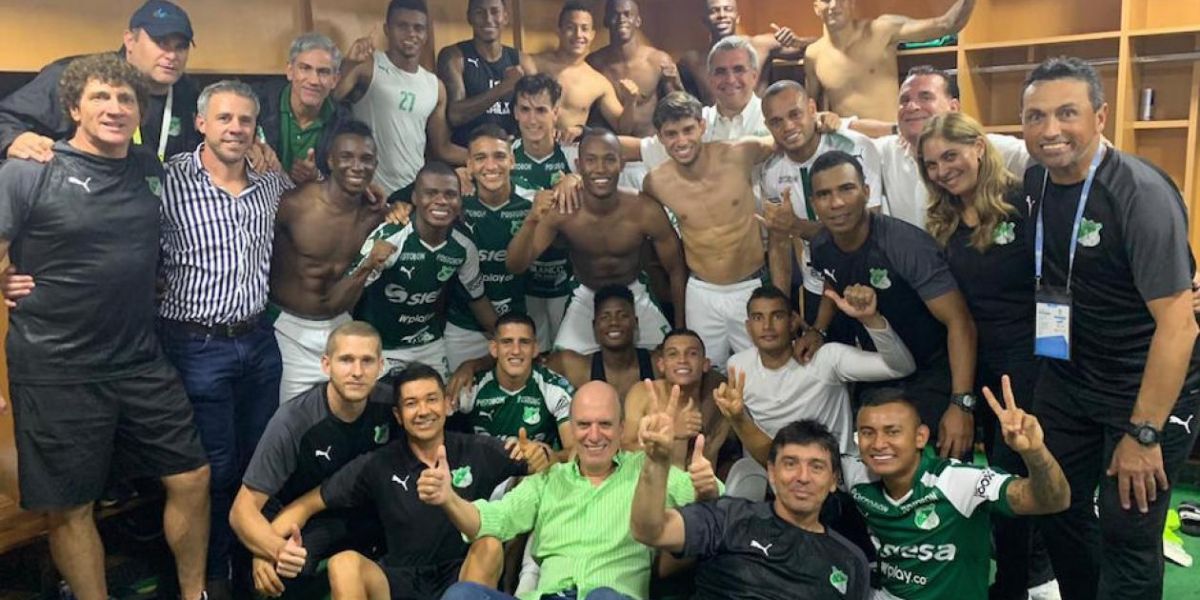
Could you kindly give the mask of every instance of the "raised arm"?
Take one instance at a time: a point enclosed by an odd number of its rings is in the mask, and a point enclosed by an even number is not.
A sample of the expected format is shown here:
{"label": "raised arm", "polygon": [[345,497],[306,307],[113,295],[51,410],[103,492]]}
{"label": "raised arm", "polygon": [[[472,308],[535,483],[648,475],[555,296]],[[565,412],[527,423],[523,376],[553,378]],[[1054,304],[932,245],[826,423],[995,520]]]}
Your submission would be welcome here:
{"label": "raised arm", "polygon": [[915,19],[900,15],[883,15],[877,18],[874,25],[884,27],[890,35],[893,43],[908,42],[920,42],[934,39],[959,32],[967,24],[976,0],[957,0],[945,13],[939,16],[925,19]]}
{"label": "raised arm", "polygon": [[[670,415],[679,402],[679,386],[673,386],[666,412],[659,411],[644,417],[639,423],[639,437],[644,441],[646,456],[635,492],[630,513],[630,527],[632,536],[638,541],[651,547],[676,552],[681,552],[685,540],[683,520],[677,511],[666,509],[667,499],[667,483],[674,440],[674,426]],[[647,382],[642,385],[647,388],[649,394],[654,394],[654,382]]]}
{"label": "raised arm", "polygon": [[772,439],[745,413],[744,394],[746,375],[735,367],[729,366],[729,380],[721,385],[713,391],[714,401],[724,417],[729,421],[734,432],[743,446],[753,459],[763,466],[767,466]]}
{"label": "raised arm", "polygon": [[332,95],[336,100],[351,103],[355,102],[362,97],[371,82],[374,67],[373,48],[369,38],[362,38],[353,43],[344,60],[341,69],[342,73]]}
{"label": "raised arm", "polygon": [[1055,513],[1066,509],[1070,504],[1070,486],[1060,466],[1044,444],[1044,434],[1037,419],[1019,408],[1015,402],[1009,377],[1005,374],[1002,378],[1003,407],[996,399],[992,391],[985,386],[983,393],[991,409],[997,416],[1006,444],[1021,456],[1029,472],[1029,478],[1020,478],[1010,483],[1006,489],[1007,501],[1013,512],[1020,515],[1038,515]]}
{"label": "raised arm", "polygon": [[541,190],[535,195],[532,209],[528,214],[524,222],[507,247],[506,268],[513,274],[525,273],[538,256],[547,250],[554,241],[557,235],[554,193],[549,190]]}
{"label": "raised arm", "polygon": [[357,303],[365,288],[369,283],[374,272],[383,268],[387,262],[397,249],[393,244],[381,239],[376,239],[366,256],[348,273],[334,284],[329,290],[330,304],[342,310],[350,310]]}
{"label": "raised arm", "polygon": [[427,121],[427,132],[432,153],[438,159],[449,164],[457,166],[465,165],[467,160],[467,150],[451,141],[450,130],[446,120],[447,94],[445,85],[439,80],[438,87],[438,102]]}

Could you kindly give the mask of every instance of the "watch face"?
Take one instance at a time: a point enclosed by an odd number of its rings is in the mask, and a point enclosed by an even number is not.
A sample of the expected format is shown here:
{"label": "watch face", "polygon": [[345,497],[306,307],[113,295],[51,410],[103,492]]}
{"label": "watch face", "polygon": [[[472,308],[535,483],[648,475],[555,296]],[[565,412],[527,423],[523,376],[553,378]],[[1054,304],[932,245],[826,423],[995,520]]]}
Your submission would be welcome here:
{"label": "watch face", "polygon": [[1137,437],[1139,442],[1145,445],[1153,444],[1157,442],[1157,435],[1155,431],[1148,427],[1140,427],[1137,432]]}

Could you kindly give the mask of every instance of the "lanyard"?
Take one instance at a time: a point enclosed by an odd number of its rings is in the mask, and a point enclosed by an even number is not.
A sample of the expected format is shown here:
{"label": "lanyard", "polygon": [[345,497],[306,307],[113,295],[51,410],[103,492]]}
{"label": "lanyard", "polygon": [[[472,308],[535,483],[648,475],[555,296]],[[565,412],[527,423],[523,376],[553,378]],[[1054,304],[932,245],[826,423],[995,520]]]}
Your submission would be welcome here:
{"label": "lanyard", "polygon": [[[160,162],[164,162],[167,143],[170,132],[170,125],[173,113],[173,86],[169,88],[165,103],[157,152],[157,155]],[[133,137],[133,142],[137,145],[142,145],[142,139],[140,125],[135,131]]]}
{"label": "lanyard", "polygon": [[[1077,240],[1084,212],[1097,169],[1105,153],[1105,144],[1101,142],[1092,160],[1082,188],[1073,223],[1071,241],[1069,245],[1069,256],[1066,289],[1069,290],[1073,271],[1073,264],[1078,244]],[[1048,169],[1044,175],[1041,196],[1038,209],[1035,242],[1035,277],[1036,285],[1039,289],[1043,271],[1043,258],[1044,236],[1043,213],[1048,176]]]}

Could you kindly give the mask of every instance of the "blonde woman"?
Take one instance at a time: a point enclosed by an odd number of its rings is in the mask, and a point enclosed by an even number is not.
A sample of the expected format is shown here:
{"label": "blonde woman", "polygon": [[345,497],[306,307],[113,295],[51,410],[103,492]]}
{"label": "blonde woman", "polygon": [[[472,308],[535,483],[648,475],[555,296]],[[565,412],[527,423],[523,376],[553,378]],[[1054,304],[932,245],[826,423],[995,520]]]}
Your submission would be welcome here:
{"label": "blonde woman", "polygon": [[[918,164],[929,195],[925,228],[944,249],[947,261],[964,295],[976,323],[978,335],[976,385],[999,389],[1001,375],[1009,374],[1018,403],[1031,402],[1039,365],[1033,354],[1034,322],[1034,291],[1032,239],[1033,228],[1019,175],[1008,172],[1003,157],[988,139],[980,124],[967,115],[951,112],[930,119],[917,141]],[[1044,551],[1031,552],[1031,532],[1028,520],[1003,520],[996,527],[997,575],[992,598],[1026,598],[1026,588],[1035,588],[1054,578]],[[1023,461],[1001,441],[996,422],[982,409],[977,416],[983,420],[984,440],[992,466],[1024,475]]]}

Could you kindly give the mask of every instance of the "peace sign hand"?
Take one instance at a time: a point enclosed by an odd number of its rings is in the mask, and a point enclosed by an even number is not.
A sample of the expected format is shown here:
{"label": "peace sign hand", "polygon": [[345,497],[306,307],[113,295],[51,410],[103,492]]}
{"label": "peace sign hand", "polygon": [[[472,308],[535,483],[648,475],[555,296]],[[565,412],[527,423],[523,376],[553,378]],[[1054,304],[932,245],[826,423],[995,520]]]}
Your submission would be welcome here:
{"label": "peace sign hand", "polygon": [[647,378],[643,383],[651,399],[650,410],[639,422],[639,428],[638,437],[648,458],[658,462],[666,463],[670,461],[672,447],[675,440],[674,416],[678,411],[678,406],[680,391],[679,385],[672,386],[667,404],[663,406],[654,381]]}
{"label": "peace sign hand", "polygon": [[744,395],[746,376],[745,372],[741,371],[734,367],[729,367],[728,382],[723,383],[713,391],[714,400],[722,415],[731,421],[736,421],[744,416]]}
{"label": "peace sign hand", "polygon": [[990,388],[984,386],[983,394],[992,410],[996,415],[1002,430],[1005,442],[1011,449],[1020,454],[1038,451],[1044,448],[1044,436],[1043,431],[1036,417],[1027,413],[1016,405],[1009,376],[1002,376],[1002,388],[1004,400],[1004,407],[998,402]]}

